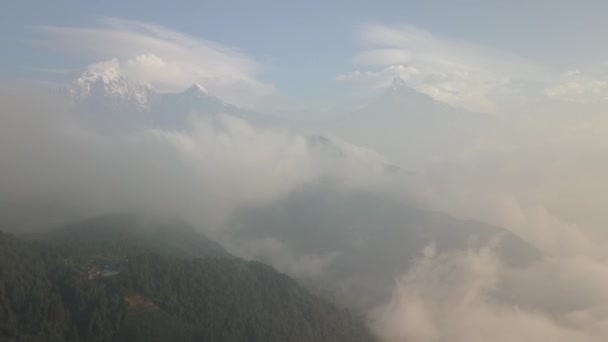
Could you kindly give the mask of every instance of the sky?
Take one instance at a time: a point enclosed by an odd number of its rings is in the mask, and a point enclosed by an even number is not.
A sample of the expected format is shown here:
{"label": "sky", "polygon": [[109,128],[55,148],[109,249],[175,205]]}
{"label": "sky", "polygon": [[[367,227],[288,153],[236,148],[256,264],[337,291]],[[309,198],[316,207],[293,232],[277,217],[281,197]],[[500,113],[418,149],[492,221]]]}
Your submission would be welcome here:
{"label": "sky", "polygon": [[[36,1],[11,1],[0,14],[0,38],[6,48],[0,59],[0,76],[5,78],[60,82],[69,81],[64,72],[80,70],[88,65],[110,58],[109,54],[89,51],[85,54],[69,50],[58,42],[64,40],[68,32],[49,34],[48,27],[80,29],[109,28],[108,19],[147,23],[237,51],[250,65],[242,70],[248,77],[269,87],[255,96],[272,96],[264,101],[249,101],[263,107],[299,108],[309,106],[320,108],[359,101],[379,86],[369,79],[365,87],[354,86],[345,76],[357,72],[377,72],[391,66],[407,66],[421,69],[422,77],[446,77],[442,69],[446,65],[461,64],[464,73],[486,74],[463,85],[472,88],[459,105],[486,112],[496,111],[496,99],[488,100],[486,92],[498,92],[496,83],[507,79],[520,86],[548,88],[569,71],[581,70],[595,74],[606,72],[604,62],[608,57],[608,48],[601,42],[608,30],[604,15],[608,6],[604,1],[514,1],[507,3],[495,1],[480,2],[476,1],[317,1],[295,2],[271,1],[218,1],[186,2],[134,1],[130,2],[108,1],[102,2],[58,1],[51,3]],[[419,35],[418,43],[404,44],[369,32],[383,29],[401,32],[404,37]],[[383,49],[407,51],[412,55],[400,59],[380,57]],[[417,86],[430,93],[435,92],[433,84],[426,87],[420,84],[428,81],[416,80]],[[430,56],[445,64],[421,65],[420,60],[428,60]],[[95,44],[93,36],[82,36],[80,44]],[[455,85],[450,85],[437,95],[443,100]],[[195,62],[207,68],[199,55]],[[492,94],[503,99],[513,95]],[[471,66],[479,66],[481,70],[471,70]]]}

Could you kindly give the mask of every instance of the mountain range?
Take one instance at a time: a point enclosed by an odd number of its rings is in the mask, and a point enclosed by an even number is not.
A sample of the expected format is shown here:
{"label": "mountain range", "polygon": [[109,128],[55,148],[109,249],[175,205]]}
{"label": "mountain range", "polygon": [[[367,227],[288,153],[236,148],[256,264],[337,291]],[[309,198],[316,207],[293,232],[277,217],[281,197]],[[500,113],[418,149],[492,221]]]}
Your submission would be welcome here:
{"label": "mountain range", "polygon": [[[65,89],[65,93],[78,108],[90,114],[86,118],[94,122],[95,126],[116,129],[149,126],[165,128],[184,128],[191,118],[212,118],[219,114],[235,117],[255,126],[268,127],[289,127],[295,130],[306,126],[305,132],[328,132],[354,144],[371,148],[402,165],[417,167],[425,162],[460,156],[474,150],[484,149],[489,137],[495,135],[503,120],[490,114],[478,113],[452,106],[413,89],[400,77],[395,77],[391,85],[381,94],[355,110],[345,111],[338,110],[317,123],[294,124],[287,118],[264,114],[228,103],[208,92],[203,85],[195,84],[180,92],[159,92],[152,85],[130,79],[113,69],[103,70],[86,70]],[[325,133],[315,134],[327,137]]]}
{"label": "mountain range", "polygon": [[[505,229],[478,222],[459,219],[392,196],[390,192],[345,187],[336,182],[321,180],[301,184],[273,200],[237,208],[222,232],[221,245],[200,235],[198,231],[214,231],[216,227],[192,227],[178,220],[156,219],[152,225],[131,214],[112,215],[76,223],[40,237],[47,243],[86,251],[85,258],[93,259],[110,254],[112,258],[152,254],[164,259],[145,259],[141,267],[155,275],[174,267],[185,274],[169,273],[183,281],[191,268],[182,262],[195,260],[226,259],[229,266],[206,265],[194,267],[204,275],[207,266],[217,270],[215,276],[222,277],[224,266],[230,277],[250,267],[243,259],[266,263],[295,278],[308,288],[296,291],[295,298],[308,298],[310,289],[324,295],[326,301],[336,301],[363,314],[388,300],[394,280],[408,271],[408,267],[427,246],[434,245],[439,252],[480,248],[498,237],[497,252],[509,263],[516,265],[531,263],[539,257],[538,251]],[[356,110],[335,117],[329,124],[344,140],[371,147],[389,156],[406,156],[397,160],[418,161],[457,155],[479,147],[500,122],[498,118],[453,107],[411,89],[401,78],[395,78],[392,84],[382,95]],[[134,81],[114,72],[86,71],[64,91],[85,118],[113,129],[129,129],[135,127],[186,128],[192,118],[214,118],[220,114],[234,117],[253,125],[273,125],[279,122],[271,117],[232,105],[209,93],[203,86],[195,84],[180,92],[158,92],[151,85]],[[123,285],[143,299],[137,299],[160,308],[163,318],[154,318],[171,324],[169,331],[192,331],[196,318],[176,294],[159,295],[160,285]],[[302,140],[308,157],[322,156],[319,164],[340,162],[350,156],[345,144],[325,134],[307,134]],[[296,307],[290,319],[301,336],[314,336],[316,329],[326,329],[312,326],[309,308]],[[380,162],[386,175],[411,177],[415,173],[406,168],[371,158],[366,163]],[[251,328],[251,320],[229,329],[245,334],[252,333],[263,341],[265,334]],[[258,298],[259,293],[249,292],[246,301],[268,306],[267,297]],[[189,296],[199,298],[203,290],[195,285]],[[164,279],[170,291],[181,291],[171,285],[174,280]],[[215,302],[214,306],[237,305],[229,302]],[[160,272],[150,262],[162,265]],[[243,326],[255,332],[242,332]],[[336,318],[343,323],[351,318]]]}
{"label": "mountain range", "polygon": [[[346,304],[364,312],[386,300],[393,280],[408,270],[407,266],[428,245],[435,244],[439,251],[468,248],[472,238],[477,240],[476,246],[486,245],[494,236],[502,236],[498,249],[510,263],[530,262],[539,256],[536,250],[503,228],[472,221],[460,220],[445,214],[417,207],[415,203],[401,203],[387,194],[362,191],[350,191],[344,196],[342,189],[331,184],[312,184],[298,188],[284,195],[276,202],[239,209],[231,224],[245,229],[231,231],[231,238],[239,255],[272,264],[315,287],[322,287]],[[383,94],[357,110],[343,115],[336,121],[347,120],[354,130],[343,129],[344,136],[365,144],[369,129],[384,133],[381,141],[372,139],[368,145],[383,151],[404,154],[412,159],[444,157],[439,153],[458,154],[478,145],[499,122],[498,118],[453,107],[412,89],[398,76]],[[258,114],[226,103],[212,95],[199,85],[194,85],[181,93],[162,93],[145,84],[133,82],[117,74],[84,73],[67,91],[78,104],[125,116],[145,116],[160,125],[177,124],[189,114],[208,116],[222,113],[255,123]],[[304,275],[283,263],[290,258],[274,255],[271,248],[250,250],[251,244],[276,240],[295,254],[324,260],[314,276]],[[317,133],[305,137],[310,151],[339,161],[347,153],[331,138]],[[386,175],[411,177],[414,173],[396,165],[383,164]]]}
{"label": "mountain range", "polygon": [[183,127],[191,116],[207,117],[219,114],[225,114],[244,119],[253,124],[268,125],[278,122],[276,118],[230,104],[211,94],[201,84],[194,84],[180,92],[162,92],[155,89],[151,84],[136,81],[125,76],[113,69],[95,70],[91,69],[84,72],[63,90],[67,96],[78,108],[88,111],[97,124],[101,123],[107,125],[119,123],[126,127],[143,124],[169,128]]}

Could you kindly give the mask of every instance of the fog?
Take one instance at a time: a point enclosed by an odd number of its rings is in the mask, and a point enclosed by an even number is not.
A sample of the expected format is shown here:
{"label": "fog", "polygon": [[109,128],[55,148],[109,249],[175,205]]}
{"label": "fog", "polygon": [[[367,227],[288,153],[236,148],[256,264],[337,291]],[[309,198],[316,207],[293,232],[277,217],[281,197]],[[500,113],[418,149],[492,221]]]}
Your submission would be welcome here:
{"label": "fog", "polygon": [[[329,291],[348,304],[365,311],[374,332],[385,341],[600,341],[608,339],[608,234],[605,229],[608,217],[603,205],[607,193],[606,120],[590,107],[588,118],[568,112],[569,108],[547,101],[540,110],[499,116],[500,125],[484,125],[479,138],[464,142],[459,148],[414,161],[391,154],[397,144],[425,144],[410,137],[389,136],[369,125],[369,139],[383,142],[369,149],[346,129],[332,135],[330,123],[322,127],[323,135],[307,134],[279,127],[264,127],[230,115],[192,112],[185,127],[171,128],[143,124],[127,130],[110,130],[87,121],[88,115],[53,92],[30,85],[4,84],[0,90],[0,189],[2,229],[19,233],[52,228],[74,220],[111,212],[132,211],[181,217],[193,223],[206,235],[221,242],[235,255],[269,262],[278,269],[320,288],[333,284]],[[523,246],[538,253],[520,262],[512,262],[523,251]],[[501,240],[516,239],[519,247],[505,252]],[[439,153],[447,140],[432,146]],[[471,243],[473,236],[484,238]],[[361,302],[349,303],[356,296]]]}
{"label": "fog", "polygon": [[[4,216],[25,229],[48,225],[47,218],[29,214],[26,208],[36,203],[43,208],[47,204],[83,216],[115,210],[157,211],[180,215],[196,222],[208,233],[222,228],[236,207],[252,202],[263,203],[279,197],[304,184],[321,181],[336,183],[344,187],[390,189],[395,177],[390,177],[384,158],[375,152],[337,140],[329,141],[322,137],[297,135],[283,129],[264,129],[229,115],[193,115],[185,128],[166,129],[152,126],[139,126],[126,131],[92,126],[87,114],[44,90],[5,86],[2,92],[1,156],[4,167],[0,181],[3,189]],[[41,220],[25,224],[16,217],[21,211],[28,220]]]}

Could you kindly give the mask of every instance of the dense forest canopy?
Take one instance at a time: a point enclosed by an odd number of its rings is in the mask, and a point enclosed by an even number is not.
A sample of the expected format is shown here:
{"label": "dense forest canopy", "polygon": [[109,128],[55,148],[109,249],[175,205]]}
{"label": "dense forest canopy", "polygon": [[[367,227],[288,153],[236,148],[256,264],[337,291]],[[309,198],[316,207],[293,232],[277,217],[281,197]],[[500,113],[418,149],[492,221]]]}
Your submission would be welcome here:
{"label": "dense forest canopy", "polygon": [[[372,341],[362,319],[310,293],[289,277],[276,271],[270,266],[233,257],[203,237],[199,237],[199,254],[207,257],[192,257],[195,247],[191,239],[182,239],[188,230],[176,229],[175,240],[167,239],[160,229],[144,232],[148,238],[136,239],[139,234],[120,224],[129,223],[128,216],[114,216],[73,225],[36,240],[23,240],[8,234],[0,233],[0,341],[296,341]],[[167,241],[166,248],[159,248],[160,237]],[[114,229],[103,230],[112,224]],[[113,271],[104,274],[104,269]]]}

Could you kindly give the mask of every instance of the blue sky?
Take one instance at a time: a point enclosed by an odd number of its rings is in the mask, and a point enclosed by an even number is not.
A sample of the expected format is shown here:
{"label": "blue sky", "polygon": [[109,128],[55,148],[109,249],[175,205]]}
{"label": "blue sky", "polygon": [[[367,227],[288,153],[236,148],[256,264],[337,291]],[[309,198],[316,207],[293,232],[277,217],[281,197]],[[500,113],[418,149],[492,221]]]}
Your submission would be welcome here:
{"label": "blue sky", "polygon": [[[463,97],[471,98],[466,106],[483,111],[490,111],[501,105],[498,99],[481,99],[498,90],[480,90],[480,84],[495,84],[500,77],[513,83],[540,84],[543,90],[569,71],[584,69],[584,77],[602,78],[604,61],[608,59],[608,48],[603,42],[608,26],[605,16],[608,6],[604,1],[421,1],[218,1],[182,2],[150,1],[55,1],[51,2],[26,0],[9,2],[0,14],[0,39],[7,48],[0,58],[0,74],[3,78],[63,81],[68,77],[55,71],[78,70],[90,64],[107,60],[108,55],[74,51],[82,44],[77,39],[66,42],[70,47],[56,43],[63,38],[40,31],[41,26],[81,28],[103,28],[105,18],[117,18],[126,22],[143,22],[236,50],[256,66],[243,72],[250,78],[273,88],[273,101],[281,103],[330,102],[382,88],[386,81],[353,86],[353,82],[336,80],[353,72],[378,72],[391,66],[414,66],[427,78],[424,63],[428,69],[437,67],[427,63],[435,54],[452,64],[478,64],[477,55],[482,61],[503,60],[497,65],[486,65],[479,73],[495,73],[496,77],[482,77]],[[397,46],[405,51],[419,53],[418,57],[383,62],[361,62],[361,53],[385,47],[395,48],[395,43],[378,38],[370,41],[366,35],[380,26],[408,36],[420,31],[433,43],[422,42],[413,46]],[[470,87],[454,81],[440,90],[433,84],[425,84],[420,77],[412,82],[413,87],[446,101],[447,92],[455,92],[454,87]],[[535,78],[519,79],[511,74],[516,69],[526,69],[531,64],[539,70]],[[497,70],[510,63],[508,70]],[[500,99],[505,97],[504,91],[500,89]]]}

